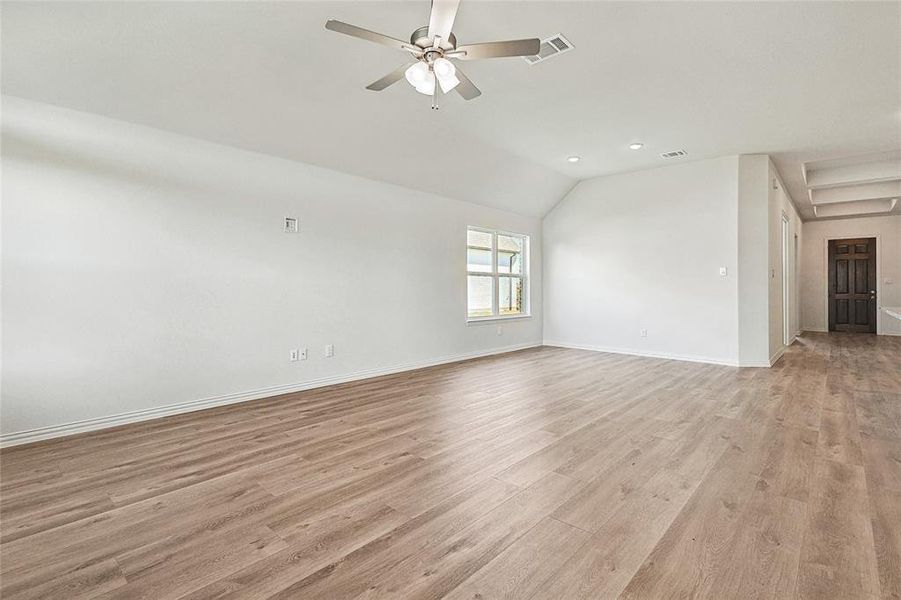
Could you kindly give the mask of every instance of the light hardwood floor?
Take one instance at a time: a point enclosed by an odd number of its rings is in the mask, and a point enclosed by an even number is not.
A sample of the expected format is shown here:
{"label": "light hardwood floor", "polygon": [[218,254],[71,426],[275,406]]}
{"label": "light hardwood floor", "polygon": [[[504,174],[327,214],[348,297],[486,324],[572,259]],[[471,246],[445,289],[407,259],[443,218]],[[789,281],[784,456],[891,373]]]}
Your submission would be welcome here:
{"label": "light hardwood floor", "polygon": [[757,598],[854,599],[901,598],[901,339],[848,334],[806,334],[773,369],[742,369],[552,348],[540,348],[215,409],[2,451],[0,590],[3,598],[441,598]]}

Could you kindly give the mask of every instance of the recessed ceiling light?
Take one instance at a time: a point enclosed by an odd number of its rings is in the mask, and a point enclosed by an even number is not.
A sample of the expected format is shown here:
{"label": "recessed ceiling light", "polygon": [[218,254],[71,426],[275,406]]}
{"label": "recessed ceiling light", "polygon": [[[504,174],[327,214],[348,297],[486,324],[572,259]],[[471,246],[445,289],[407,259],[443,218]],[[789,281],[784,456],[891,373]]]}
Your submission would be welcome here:
{"label": "recessed ceiling light", "polygon": [[630,150],[638,150],[642,148],[643,148],[644,144],[642,143],[637,142],[629,145]]}
{"label": "recessed ceiling light", "polygon": [[577,156],[571,156],[567,158],[568,162],[572,163],[576,163],[580,161],[581,159],[581,157]]}

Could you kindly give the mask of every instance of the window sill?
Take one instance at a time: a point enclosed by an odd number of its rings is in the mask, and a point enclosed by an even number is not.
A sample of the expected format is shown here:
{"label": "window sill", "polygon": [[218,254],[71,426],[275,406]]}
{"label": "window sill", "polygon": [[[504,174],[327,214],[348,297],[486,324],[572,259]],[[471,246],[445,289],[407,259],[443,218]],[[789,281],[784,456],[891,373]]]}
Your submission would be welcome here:
{"label": "window sill", "polygon": [[489,323],[501,321],[519,320],[526,319],[531,319],[533,315],[525,314],[523,315],[495,316],[487,317],[467,318],[467,325],[476,325],[482,323]]}

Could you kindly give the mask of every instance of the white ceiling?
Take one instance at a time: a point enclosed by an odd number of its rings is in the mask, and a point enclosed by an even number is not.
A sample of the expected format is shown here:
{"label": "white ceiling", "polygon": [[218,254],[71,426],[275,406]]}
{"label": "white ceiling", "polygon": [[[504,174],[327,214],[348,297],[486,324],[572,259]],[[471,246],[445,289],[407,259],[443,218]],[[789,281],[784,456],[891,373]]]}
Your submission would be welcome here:
{"label": "white ceiling", "polygon": [[[401,82],[378,94],[363,87],[407,60],[403,53],[324,30],[325,18],[332,17],[403,39],[428,20],[428,0],[400,2],[2,2],[2,86],[4,93],[95,113],[531,215],[543,215],[581,178],[671,164],[659,158],[661,152],[685,148],[689,160],[741,153],[771,153],[804,218],[815,218],[803,178],[802,163],[901,148],[901,3],[727,2],[708,3],[518,2],[463,0],[454,29],[460,44],[563,33],[576,49],[532,67],[518,58],[459,63],[484,94],[470,103],[453,94],[438,112],[429,109],[429,100]],[[645,149],[631,152],[628,143],[644,141]],[[577,165],[565,161],[573,153],[584,157]]]}

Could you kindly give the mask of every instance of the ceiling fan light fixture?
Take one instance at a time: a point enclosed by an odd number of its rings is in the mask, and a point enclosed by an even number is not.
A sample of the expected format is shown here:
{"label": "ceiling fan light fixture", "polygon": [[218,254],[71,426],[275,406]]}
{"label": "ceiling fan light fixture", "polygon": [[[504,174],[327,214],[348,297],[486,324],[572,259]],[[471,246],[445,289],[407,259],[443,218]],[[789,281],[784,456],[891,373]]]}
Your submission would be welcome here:
{"label": "ceiling fan light fixture", "polygon": [[[467,76],[447,58],[466,60],[488,59],[518,56],[531,58],[541,51],[541,39],[533,38],[487,42],[458,46],[453,28],[460,0],[432,0],[428,25],[417,28],[410,37],[409,42],[330,18],[325,23],[325,29],[409,53],[416,61],[401,66],[366,86],[367,90],[379,92],[404,78],[420,93],[434,96],[432,108],[437,109],[437,83],[446,93],[455,90],[465,100],[472,100],[482,93]],[[556,40],[564,43],[561,35]]]}
{"label": "ceiling fan light fixture", "polygon": [[438,58],[434,61],[433,68],[436,75],[439,79],[449,76],[454,76],[456,71],[455,67],[451,61],[445,58]]}
{"label": "ceiling fan light fixture", "polygon": [[456,69],[452,62],[445,58],[439,58],[434,61],[432,68],[433,72],[439,83],[443,92],[447,93],[454,89],[460,82],[456,75]]}
{"label": "ceiling fan light fixture", "polygon": [[449,76],[439,77],[437,78],[443,93],[448,93],[456,87],[461,81],[453,74]]}
{"label": "ceiling fan light fixture", "polygon": [[409,67],[405,72],[405,76],[410,85],[414,87],[417,92],[427,95],[433,95],[435,88],[435,76],[426,63],[422,62],[417,62]]}
{"label": "ceiling fan light fixture", "polygon": [[413,87],[417,87],[426,83],[429,75],[429,70],[428,65],[422,62],[417,62],[410,66],[405,72],[405,76],[407,80]]}
{"label": "ceiling fan light fixture", "polygon": [[425,81],[418,85],[414,86],[417,92],[427,95],[433,95],[435,92],[436,78],[432,72],[427,73]]}

